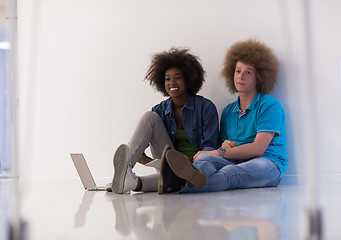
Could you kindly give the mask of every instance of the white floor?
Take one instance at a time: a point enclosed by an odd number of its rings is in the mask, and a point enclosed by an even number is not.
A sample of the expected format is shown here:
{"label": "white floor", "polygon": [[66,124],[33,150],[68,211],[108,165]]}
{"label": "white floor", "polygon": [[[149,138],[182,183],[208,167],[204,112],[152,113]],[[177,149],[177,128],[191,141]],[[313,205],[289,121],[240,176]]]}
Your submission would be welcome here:
{"label": "white floor", "polygon": [[[30,240],[79,239],[144,239],[148,240],[153,239],[251,239],[305,239],[306,231],[305,213],[308,200],[305,196],[305,192],[303,186],[291,186],[281,185],[277,188],[251,189],[199,194],[177,194],[159,195],[155,193],[140,193],[119,195],[103,192],[86,192],[82,189],[79,181],[75,179],[62,181],[36,181],[30,184],[23,182],[19,183],[21,203],[19,209],[22,217],[27,223],[26,239]],[[326,185],[319,188],[319,199],[323,216],[323,240],[341,239],[340,219],[341,213],[341,185]],[[8,214],[1,214],[1,226],[4,226],[4,217],[14,213],[8,209],[13,208],[11,199],[12,189],[15,185],[9,181],[0,180],[1,190],[1,200],[0,211]]]}

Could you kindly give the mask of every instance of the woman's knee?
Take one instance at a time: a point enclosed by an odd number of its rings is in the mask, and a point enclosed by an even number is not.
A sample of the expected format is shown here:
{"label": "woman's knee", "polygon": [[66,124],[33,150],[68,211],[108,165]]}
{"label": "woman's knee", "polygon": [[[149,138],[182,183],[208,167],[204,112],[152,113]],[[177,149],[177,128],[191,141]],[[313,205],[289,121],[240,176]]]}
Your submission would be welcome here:
{"label": "woman's knee", "polygon": [[156,112],[150,111],[146,111],[142,116],[141,118],[144,119],[149,119],[157,117],[159,117],[159,116]]}
{"label": "woman's knee", "polygon": [[140,122],[144,122],[145,123],[149,122],[162,121],[159,115],[155,112],[152,111],[148,111],[144,113],[140,119]]}

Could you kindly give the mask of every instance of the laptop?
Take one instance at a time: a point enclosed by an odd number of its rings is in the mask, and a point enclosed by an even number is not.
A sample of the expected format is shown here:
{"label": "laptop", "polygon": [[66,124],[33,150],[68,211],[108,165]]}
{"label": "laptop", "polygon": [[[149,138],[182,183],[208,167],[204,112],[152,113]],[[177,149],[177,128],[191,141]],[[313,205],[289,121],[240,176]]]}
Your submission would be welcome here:
{"label": "laptop", "polygon": [[84,157],[83,154],[70,154],[79,176],[86,191],[104,191],[106,190],[104,186],[97,186],[92,175]]}

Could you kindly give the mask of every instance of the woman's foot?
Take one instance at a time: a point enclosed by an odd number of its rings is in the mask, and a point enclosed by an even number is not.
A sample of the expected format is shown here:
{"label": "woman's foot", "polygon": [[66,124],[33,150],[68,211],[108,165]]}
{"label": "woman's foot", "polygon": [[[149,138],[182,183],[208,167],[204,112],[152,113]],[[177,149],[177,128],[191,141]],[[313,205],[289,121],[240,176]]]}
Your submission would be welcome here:
{"label": "woman's foot", "polygon": [[138,177],[133,173],[131,164],[129,162],[129,149],[127,145],[123,144],[118,147],[118,148],[115,153],[113,161],[114,167],[114,177],[112,183],[112,191],[116,193],[121,194],[129,191],[134,190],[137,188],[139,181],[138,182]]}

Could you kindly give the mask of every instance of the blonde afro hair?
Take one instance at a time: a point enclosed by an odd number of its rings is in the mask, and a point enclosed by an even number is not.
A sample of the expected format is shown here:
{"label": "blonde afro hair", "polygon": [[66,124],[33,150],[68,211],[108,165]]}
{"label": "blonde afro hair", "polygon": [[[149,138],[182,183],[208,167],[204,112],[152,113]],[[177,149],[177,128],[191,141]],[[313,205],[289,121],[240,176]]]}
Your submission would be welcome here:
{"label": "blonde afro hair", "polygon": [[269,93],[272,89],[277,79],[279,64],[279,62],[272,50],[263,43],[252,39],[249,40],[237,42],[228,49],[224,61],[224,66],[221,75],[225,78],[226,84],[231,93],[236,93],[237,91],[234,84],[234,74],[237,61],[248,65],[252,65],[256,71],[256,87],[258,92],[263,93]]}

